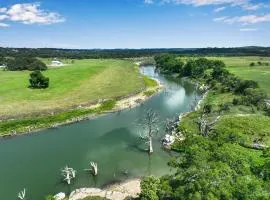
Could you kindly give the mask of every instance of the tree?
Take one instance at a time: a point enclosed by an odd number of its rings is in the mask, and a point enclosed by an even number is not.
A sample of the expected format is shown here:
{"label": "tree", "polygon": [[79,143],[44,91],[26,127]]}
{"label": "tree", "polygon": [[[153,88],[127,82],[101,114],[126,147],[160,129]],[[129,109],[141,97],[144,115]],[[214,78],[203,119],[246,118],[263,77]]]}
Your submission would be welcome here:
{"label": "tree", "polygon": [[158,191],[159,179],[152,176],[148,176],[150,177],[145,177],[141,182],[141,189],[140,200],[157,200],[159,199],[157,193]]}
{"label": "tree", "polygon": [[253,62],[251,62],[249,66],[251,67],[255,66],[255,63]]}
{"label": "tree", "polygon": [[44,63],[39,60],[35,58],[29,57],[14,57],[16,58],[11,58],[7,59],[6,63],[7,65],[7,69],[11,71],[28,70],[32,71],[36,70],[40,70],[42,71],[47,69],[47,67]]}
{"label": "tree", "polygon": [[18,197],[20,200],[24,200],[26,196],[26,190],[24,189],[18,193]]}
{"label": "tree", "polygon": [[214,125],[215,125],[220,118],[220,116],[216,117],[216,119],[214,121],[210,122],[209,121],[206,116],[207,115],[203,114],[196,120],[198,121],[196,121],[199,126],[199,128],[201,135],[206,136],[207,136],[210,131],[213,130]]}
{"label": "tree", "polygon": [[66,183],[69,184],[70,184],[72,179],[74,179],[76,174],[76,172],[73,168],[69,168],[67,165],[62,171],[61,169],[62,173],[63,178],[64,176],[64,181],[68,182]]}
{"label": "tree", "polygon": [[205,114],[208,114],[212,112],[212,105],[210,104],[206,104],[205,106],[204,104],[203,111]]}
{"label": "tree", "polygon": [[30,74],[30,78],[29,80],[30,86],[28,87],[33,88],[39,89],[42,88],[48,88],[49,86],[49,78],[46,77],[42,75],[43,74],[39,71],[35,71]]}
{"label": "tree", "polygon": [[221,65],[215,65],[213,69],[212,74],[211,74],[214,79],[221,81],[222,78],[228,76],[229,74],[228,70],[227,70]]}
{"label": "tree", "polygon": [[35,60],[35,61],[28,65],[27,69],[31,71],[38,70],[42,71],[47,70],[47,68],[46,64],[45,64],[42,62],[38,60]]}
{"label": "tree", "polygon": [[97,163],[93,162],[90,162],[90,166],[89,169],[85,169],[85,171],[89,171],[92,172],[92,173],[95,177],[98,173],[98,168]]}
{"label": "tree", "polygon": [[258,83],[252,80],[243,80],[245,81],[240,81],[240,82],[237,87],[236,86],[235,92],[239,94],[243,94],[246,89],[249,88],[254,88],[252,89],[257,88],[258,88]]}
{"label": "tree", "polygon": [[148,145],[148,150],[149,154],[153,153],[153,149],[152,138],[153,138],[155,134],[157,134],[159,130],[158,129],[158,122],[159,124],[158,115],[151,109],[147,111],[142,125],[144,129],[144,134],[141,134],[141,138],[145,140]]}

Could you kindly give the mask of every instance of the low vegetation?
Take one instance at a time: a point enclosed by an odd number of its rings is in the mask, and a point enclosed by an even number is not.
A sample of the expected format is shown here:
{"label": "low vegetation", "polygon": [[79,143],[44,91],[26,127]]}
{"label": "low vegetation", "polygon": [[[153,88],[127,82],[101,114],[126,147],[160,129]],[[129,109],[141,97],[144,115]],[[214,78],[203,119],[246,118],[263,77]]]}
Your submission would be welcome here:
{"label": "low vegetation", "polygon": [[[166,63],[158,65],[160,70],[170,73],[174,73],[178,71],[179,76],[187,76],[200,84],[209,85],[210,90],[208,95],[200,109],[190,113],[183,117],[177,130],[184,136],[185,140],[178,140],[172,145],[173,150],[179,152],[179,156],[169,162],[169,166],[175,169],[176,172],[172,175],[164,176],[160,178],[150,177],[146,177],[143,181],[141,199],[227,199],[268,199],[270,195],[270,142],[270,118],[266,115],[267,106],[264,101],[267,96],[264,90],[260,90],[260,83],[257,83],[255,79],[244,80],[230,72],[230,65],[227,69],[223,61],[203,59],[182,59],[166,55],[162,58],[156,58],[157,64],[161,60]],[[209,132],[202,134],[199,123],[202,119],[207,122],[215,120],[213,128],[209,126]],[[176,66],[181,66],[181,69],[175,70]],[[182,63],[180,65],[174,64],[178,62]]]}

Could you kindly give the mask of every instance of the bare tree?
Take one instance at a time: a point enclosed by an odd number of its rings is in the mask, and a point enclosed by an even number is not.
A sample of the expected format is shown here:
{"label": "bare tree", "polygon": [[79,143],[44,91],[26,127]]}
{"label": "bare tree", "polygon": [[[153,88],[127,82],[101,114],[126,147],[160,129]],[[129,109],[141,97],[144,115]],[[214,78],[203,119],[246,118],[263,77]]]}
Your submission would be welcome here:
{"label": "bare tree", "polygon": [[140,137],[145,140],[148,145],[148,150],[149,154],[153,153],[153,145],[152,138],[153,138],[155,134],[157,134],[159,130],[158,127],[158,122],[159,122],[157,113],[156,113],[151,109],[147,111],[144,120],[143,118],[143,123],[141,124],[144,129],[144,133],[142,134],[141,132]]}
{"label": "bare tree", "polygon": [[69,168],[67,165],[62,171],[61,169],[62,173],[63,178],[64,176],[64,181],[66,181],[69,185],[71,182],[71,180],[75,178],[76,172],[73,168]]}
{"label": "bare tree", "polygon": [[24,200],[26,196],[26,190],[24,189],[18,193],[18,197],[20,200]]}
{"label": "bare tree", "polygon": [[98,168],[97,163],[93,162],[90,162],[90,168],[89,169],[85,169],[85,171],[89,171],[92,172],[92,173],[95,177],[98,173]]}
{"label": "bare tree", "polygon": [[196,121],[199,126],[199,129],[202,135],[207,136],[210,131],[213,130],[214,125],[216,124],[220,117],[221,116],[216,117],[216,119],[214,121],[210,122],[209,121],[206,117],[206,116],[207,115],[203,114],[196,120],[198,121]]}

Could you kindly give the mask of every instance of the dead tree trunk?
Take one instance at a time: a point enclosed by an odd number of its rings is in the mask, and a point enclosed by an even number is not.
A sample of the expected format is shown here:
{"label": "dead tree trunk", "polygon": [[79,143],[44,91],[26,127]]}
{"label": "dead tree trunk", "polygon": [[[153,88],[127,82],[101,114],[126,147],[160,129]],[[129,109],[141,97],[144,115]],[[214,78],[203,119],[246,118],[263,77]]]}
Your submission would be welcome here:
{"label": "dead tree trunk", "polygon": [[26,195],[26,190],[24,189],[18,193],[18,197],[20,200],[24,200]]}
{"label": "dead tree trunk", "polygon": [[154,152],[153,147],[153,138],[158,132],[158,126],[157,128],[158,122],[158,116],[153,110],[149,110],[146,112],[146,116],[143,122],[142,126],[144,127],[144,131],[145,131],[144,135],[141,134],[141,138],[145,140],[148,145],[148,153],[151,154]]}
{"label": "dead tree trunk", "polygon": [[213,130],[214,125],[215,125],[220,118],[220,116],[216,117],[217,118],[213,121],[211,122],[210,123],[207,119],[205,114],[202,114],[198,119],[197,121],[196,121],[199,126],[199,128],[201,135],[206,136],[208,135],[211,130]]}
{"label": "dead tree trunk", "polygon": [[66,183],[69,184],[70,184],[72,179],[76,178],[75,177],[76,172],[73,168],[69,168],[67,165],[62,171],[61,169],[62,173],[63,178],[64,176],[64,181],[68,182]]}

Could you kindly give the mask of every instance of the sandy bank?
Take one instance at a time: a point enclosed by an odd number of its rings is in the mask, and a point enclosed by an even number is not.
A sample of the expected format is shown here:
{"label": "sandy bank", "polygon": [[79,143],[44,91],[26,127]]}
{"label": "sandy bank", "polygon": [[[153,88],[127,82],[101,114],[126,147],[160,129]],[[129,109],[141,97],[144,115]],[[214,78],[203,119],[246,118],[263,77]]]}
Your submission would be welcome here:
{"label": "sandy bank", "polygon": [[131,179],[133,180],[124,181],[126,182],[111,185],[106,188],[102,189],[96,188],[84,188],[78,189],[74,191],[70,194],[69,200],[79,200],[89,196],[97,196],[104,197],[111,200],[123,200],[127,197],[131,197],[136,198],[141,191],[140,188],[140,179]]}

